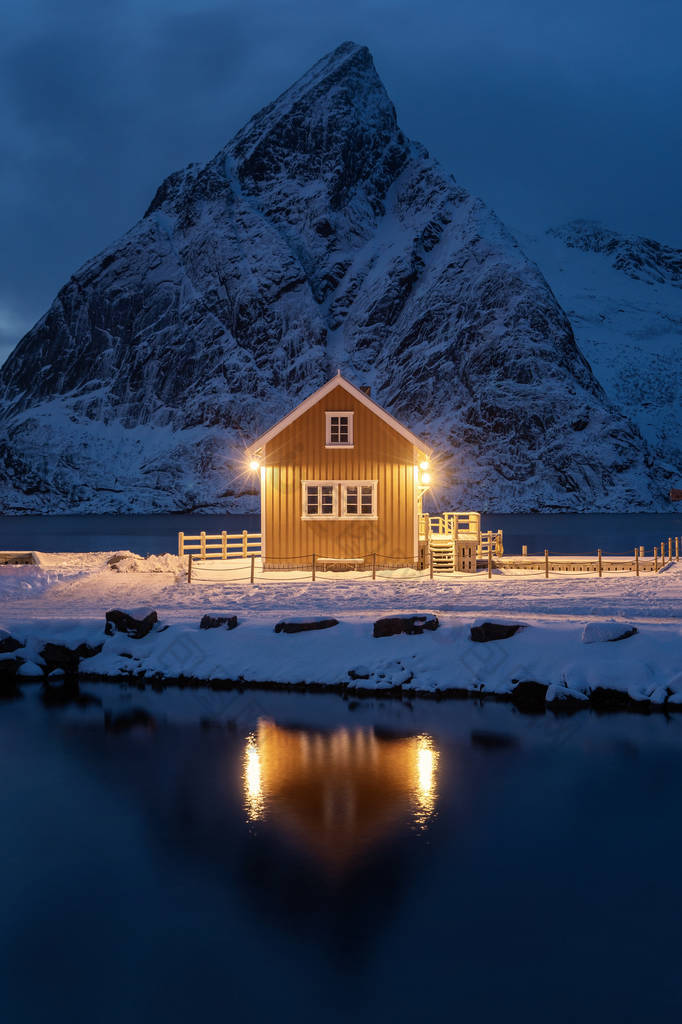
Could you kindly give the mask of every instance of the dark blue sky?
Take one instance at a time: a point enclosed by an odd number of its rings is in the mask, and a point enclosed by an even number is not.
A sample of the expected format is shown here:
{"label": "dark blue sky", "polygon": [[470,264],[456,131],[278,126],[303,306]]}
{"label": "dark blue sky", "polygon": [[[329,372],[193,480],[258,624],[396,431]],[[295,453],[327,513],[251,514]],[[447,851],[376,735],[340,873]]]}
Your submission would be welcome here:
{"label": "dark blue sky", "polygon": [[254,112],[288,86],[318,58],[347,38],[369,46],[407,134],[425,144],[459,182],[486,200],[510,226],[536,231],[576,216],[595,217],[616,230],[648,235],[682,247],[682,59],[682,1],[670,0],[430,0],[406,3],[401,0],[196,0],[4,0],[0,44],[0,360],[47,307],[60,286],[80,264],[130,227],[141,215],[164,175],[190,162],[210,158]]}

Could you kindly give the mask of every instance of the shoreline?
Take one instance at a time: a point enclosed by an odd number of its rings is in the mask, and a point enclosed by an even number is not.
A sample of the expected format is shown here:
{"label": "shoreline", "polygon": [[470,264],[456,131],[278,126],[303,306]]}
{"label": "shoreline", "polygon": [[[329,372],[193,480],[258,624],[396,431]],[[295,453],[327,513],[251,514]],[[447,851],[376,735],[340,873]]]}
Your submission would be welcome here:
{"label": "shoreline", "polygon": [[[39,565],[4,566],[0,570],[0,679],[14,677],[18,686],[31,680],[57,684],[65,677],[136,685],[200,687],[210,690],[275,689],[335,693],[347,698],[388,697],[395,699],[462,700],[489,697],[533,708],[682,709],[682,565],[673,564],[665,573],[636,579],[556,575],[546,579],[499,571],[490,579],[457,574],[447,580],[383,579],[374,586],[371,581],[335,580],[190,585],[176,555],[111,558],[110,552],[79,555],[41,555]],[[121,632],[105,635],[105,615],[112,610],[141,609],[154,612],[154,626],[138,639]],[[419,634],[373,636],[373,626],[380,618],[423,614],[438,616],[439,627]],[[279,621],[335,616],[336,626],[293,634],[274,631]],[[519,627],[516,634],[473,643],[472,632],[488,622]],[[237,618],[236,628],[199,628],[204,616]],[[63,650],[45,660],[41,653],[47,644]]]}

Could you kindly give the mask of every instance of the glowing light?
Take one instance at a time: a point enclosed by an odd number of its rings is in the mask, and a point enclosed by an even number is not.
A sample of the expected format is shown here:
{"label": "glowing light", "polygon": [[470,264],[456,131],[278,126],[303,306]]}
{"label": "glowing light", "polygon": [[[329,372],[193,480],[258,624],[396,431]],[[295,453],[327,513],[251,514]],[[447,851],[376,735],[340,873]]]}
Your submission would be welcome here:
{"label": "glowing light", "polygon": [[423,828],[434,811],[436,800],[436,776],[438,760],[438,754],[430,737],[426,735],[421,735],[417,738],[416,761],[416,798],[417,806],[416,823]]}
{"label": "glowing light", "polygon": [[244,790],[247,817],[252,821],[257,821],[263,816],[264,804],[262,785],[262,773],[261,758],[256,738],[252,732],[247,738],[244,756],[244,768],[243,772]]}
{"label": "glowing light", "polygon": [[260,468],[260,463],[257,459],[252,459],[249,463],[249,469],[254,472],[258,471]]}
{"label": "glowing light", "polygon": [[430,464],[428,460],[423,461],[419,463],[419,468],[424,471],[428,470]]}
{"label": "glowing light", "polygon": [[421,477],[421,483],[424,485],[429,485],[431,482],[431,475],[427,472],[422,472]]}

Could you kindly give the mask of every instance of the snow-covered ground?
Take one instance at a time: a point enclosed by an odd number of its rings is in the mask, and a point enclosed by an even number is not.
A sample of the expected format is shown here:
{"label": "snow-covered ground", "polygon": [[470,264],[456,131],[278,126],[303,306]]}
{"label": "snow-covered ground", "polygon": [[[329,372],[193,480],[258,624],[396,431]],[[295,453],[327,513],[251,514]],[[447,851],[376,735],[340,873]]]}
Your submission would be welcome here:
{"label": "snow-covered ground", "polygon": [[[171,555],[142,558],[128,554],[113,567],[107,563],[112,553],[39,554],[39,566],[0,566],[0,625],[27,646],[16,653],[26,659],[21,675],[40,675],[40,650],[46,641],[69,645],[105,643],[100,653],[81,662],[81,671],[115,678],[129,675],[277,683],[316,683],[379,690],[400,684],[405,692],[434,692],[457,689],[505,694],[521,679],[549,684],[548,700],[586,695],[599,686],[628,692],[633,699],[682,705],[682,565],[673,562],[663,573],[596,578],[594,574],[550,575],[498,571],[490,581],[485,573],[430,579],[398,572],[373,581],[320,573],[317,579],[257,574],[255,585],[249,584],[249,562],[234,562],[242,581],[226,584],[187,583],[185,562]],[[105,611],[141,607],[156,609],[161,623],[147,637],[135,641],[122,634],[104,637]],[[426,611],[439,615],[440,629],[420,635],[373,638],[372,623],[381,616]],[[338,627],[294,635],[274,634],[274,625],[285,617],[324,616],[339,618]],[[484,644],[471,642],[470,627],[485,620],[521,623],[526,627],[511,638]],[[597,623],[615,623],[637,627],[636,635],[618,642],[585,642]],[[200,617],[205,613],[239,615],[237,630],[199,630]]]}

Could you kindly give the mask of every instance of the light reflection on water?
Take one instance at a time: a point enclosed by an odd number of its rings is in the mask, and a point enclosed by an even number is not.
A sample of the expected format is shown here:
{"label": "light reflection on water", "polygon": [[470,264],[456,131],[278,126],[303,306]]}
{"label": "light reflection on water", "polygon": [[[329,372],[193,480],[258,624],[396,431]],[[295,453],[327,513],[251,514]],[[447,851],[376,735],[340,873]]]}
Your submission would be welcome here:
{"label": "light reflection on water", "polygon": [[[157,728],[115,733],[104,728],[101,709],[48,710],[28,688],[23,700],[0,706],[0,817],[6,838],[0,852],[0,1023],[161,1021],[168,1024],[225,1017],[255,1021],[295,1017],[299,1024],[371,1024],[457,1017],[484,1023],[518,1017],[528,1024],[593,1024],[621,1020],[677,1023],[682,1005],[680,973],[682,719],[676,716],[520,715],[512,706],[487,702],[368,702],[358,706],[324,695],[272,694],[230,699],[230,714],[198,725],[207,703],[189,690],[144,695],[155,709]],[[101,686],[96,693],[118,707],[143,696]],[[164,720],[165,712],[186,707],[189,721]]]}
{"label": "light reflection on water", "polygon": [[366,849],[381,840],[407,820],[418,830],[425,830],[436,809],[439,753],[432,737],[424,733],[414,736],[382,736],[370,727],[338,728],[329,732],[284,728],[264,717],[245,739],[242,762],[243,803],[249,823],[270,822],[298,846],[332,869],[342,870]]}

